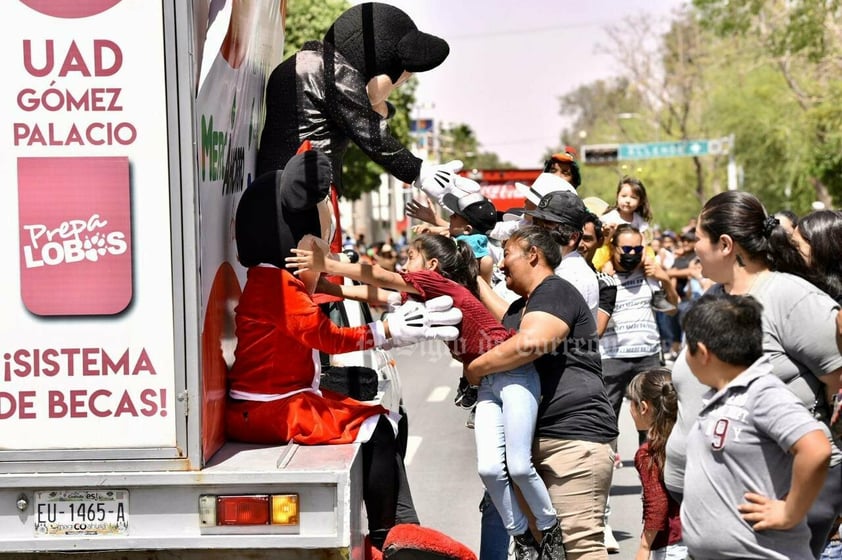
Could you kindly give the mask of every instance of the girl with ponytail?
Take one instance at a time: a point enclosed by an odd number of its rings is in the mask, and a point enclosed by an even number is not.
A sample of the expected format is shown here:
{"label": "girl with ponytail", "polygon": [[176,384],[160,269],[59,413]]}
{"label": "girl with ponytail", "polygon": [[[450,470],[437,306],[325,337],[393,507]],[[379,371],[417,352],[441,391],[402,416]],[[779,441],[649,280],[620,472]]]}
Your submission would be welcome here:
{"label": "girl with ponytail", "polygon": [[680,504],[670,496],[664,484],[663,475],[666,442],[676,421],[678,406],[677,395],[668,369],[658,368],[637,374],[627,386],[626,395],[630,402],[630,412],[637,429],[647,431],[647,439],[639,448],[635,455],[634,462],[641,479],[644,523],[636,559],[662,559],[685,558],[688,550],[682,543],[680,516]]}

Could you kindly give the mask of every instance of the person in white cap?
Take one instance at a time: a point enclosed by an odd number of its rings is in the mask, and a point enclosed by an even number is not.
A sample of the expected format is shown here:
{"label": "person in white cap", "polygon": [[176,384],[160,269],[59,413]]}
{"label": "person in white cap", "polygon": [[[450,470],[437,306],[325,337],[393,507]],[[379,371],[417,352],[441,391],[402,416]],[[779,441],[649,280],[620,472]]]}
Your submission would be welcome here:
{"label": "person in white cap", "polygon": [[531,222],[523,214],[537,208],[542,197],[553,192],[570,192],[575,194],[576,190],[568,181],[557,175],[545,172],[540,174],[530,186],[519,182],[515,182],[515,187],[525,198],[524,208],[504,214],[503,221],[498,222],[496,226],[488,233],[489,237],[502,241],[507,240],[512,233]]}

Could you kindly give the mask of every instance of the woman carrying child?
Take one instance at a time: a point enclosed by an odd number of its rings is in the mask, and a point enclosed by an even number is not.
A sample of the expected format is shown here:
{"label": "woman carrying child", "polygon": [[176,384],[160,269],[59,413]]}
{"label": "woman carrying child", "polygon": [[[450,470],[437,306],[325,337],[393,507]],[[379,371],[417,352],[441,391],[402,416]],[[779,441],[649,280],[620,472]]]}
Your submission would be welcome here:
{"label": "woman carrying child", "polygon": [[[533,466],[531,450],[537,415],[540,380],[534,366],[529,364],[483,378],[479,391],[475,425],[479,473],[496,507],[502,514],[507,531],[516,541],[516,558],[528,558],[536,550],[542,550],[542,559],[564,559],[561,543],[561,529],[547,489]],[[342,276],[364,283],[369,286],[335,286],[331,289],[340,290],[343,297],[396,304],[398,294],[382,289],[372,290],[371,286],[401,291],[401,301],[410,295],[424,301],[447,293],[463,314],[459,340],[447,343],[453,356],[465,366],[512,335],[477,299],[477,259],[468,243],[440,235],[421,235],[410,244],[404,273],[389,272],[377,266],[345,263],[326,258],[325,249],[314,242],[310,250],[293,250],[295,256],[287,258],[287,267],[298,269],[296,275],[307,270]],[[537,527],[543,534],[542,543],[538,543],[529,531],[528,520],[518,504],[512,483],[516,484],[535,518]]]}

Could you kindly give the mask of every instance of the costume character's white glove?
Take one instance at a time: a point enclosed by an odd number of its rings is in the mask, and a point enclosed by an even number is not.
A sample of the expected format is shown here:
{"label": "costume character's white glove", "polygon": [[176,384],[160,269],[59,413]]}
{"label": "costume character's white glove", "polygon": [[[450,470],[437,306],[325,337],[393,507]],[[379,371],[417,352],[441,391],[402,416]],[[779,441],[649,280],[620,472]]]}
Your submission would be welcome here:
{"label": "costume character's white glove", "polygon": [[481,189],[479,183],[471,179],[459,175],[455,175],[452,185],[450,185],[449,190],[445,191],[451,193],[458,198],[461,198],[469,194],[475,193],[479,193]]}
{"label": "costume character's white glove", "polygon": [[454,340],[460,335],[457,326],[462,321],[462,312],[457,308],[452,307],[453,302],[451,296],[440,296],[424,303],[413,301],[409,301],[398,307],[383,320],[388,324],[391,337],[387,340],[382,340],[383,324],[379,321],[371,324],[374,335],[376,345],[389,348],[405,346],[428,340]]}
{"label": "costume character's white glove", "polygon": [[418,179],[415,182],[415,186],[420,189],[429,197],[441,205],[445,193],[450,191],[448,187],[452,188],[457,172],[462,169],[463,163],[459,160],[453,160],[443,164],[430,164],[426,162],[422,163]]}

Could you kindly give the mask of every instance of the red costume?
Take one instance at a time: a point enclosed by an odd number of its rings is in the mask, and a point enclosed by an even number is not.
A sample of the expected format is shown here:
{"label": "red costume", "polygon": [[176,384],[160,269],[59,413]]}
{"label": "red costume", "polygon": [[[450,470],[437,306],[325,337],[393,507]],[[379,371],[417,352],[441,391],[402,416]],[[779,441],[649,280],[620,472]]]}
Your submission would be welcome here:
{"label": "red costume", "polygon": [[333,392],[319,389],[320,368],[318,351],[333,354],[372,348],[374,344],[369,327],[342,328],[335,325],[312,300],[303,283],[288,272],[272,266],[257,266],[249,268],[247,281],[236,312],[236,332],[238,340],[234,365],[229,375],[229,393],[233,398],[227,408],[227,428],[229,437],[237,440],[261,443],[279,443],[293,441],[302,444],[338,444],[367,440],[371,430],[365,430],[359,439],[360,429],[366,419],[373,416],[372,429],[378,414],[389,413],[383,406],[366,404]]}
{"label": "red costume", "polygon": [[245,190],[238,205],[235,223],[238,258],[248,269],[248,276],[235,313],[237,341],[234,364],[228,374],[229,397],[226,408],[226,427],[228,438],[246,442],[277,444],[293,441],[303,444],[336,444],[362,441],[363,489],[371,541],[380,548],[389,529],[397,523],[418,523],[406,477],[394,422],[390,423],[384,407],[364,404],[339,394],[319,390],[320,368],[319,349],[327,354],[372,348],[375,339],[385,343],[385,329],[381,326],[343,328],[336,326],[314,301],[305,283],[284,269],[284,259],[305,235],[320,236],[323,230],[319,208],[323,208],[330,186],[330,160],[322,153],[306,151],[288,160],[285,170],[262,174]]}

